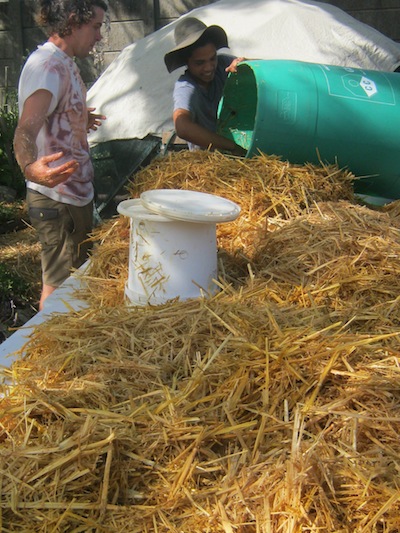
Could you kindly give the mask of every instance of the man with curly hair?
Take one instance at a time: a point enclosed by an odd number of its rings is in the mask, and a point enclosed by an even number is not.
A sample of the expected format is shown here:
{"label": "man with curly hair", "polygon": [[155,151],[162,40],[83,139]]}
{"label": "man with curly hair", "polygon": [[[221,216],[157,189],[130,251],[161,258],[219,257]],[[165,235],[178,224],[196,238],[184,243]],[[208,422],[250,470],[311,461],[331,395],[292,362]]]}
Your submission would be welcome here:
{"label": "man with curly hair", "polygon": [[14,139],[14,148],[17,161],[25,176],[27,187],[27,206],[32,225],[36,228],[41,245],[42,287],[39,309],[43,308],[44,301],[70,275],[71,269],[80,267],[87,258],[90,245],[87,238],[92,229],[93,213],[93,171],[87,138],[88,131],[96,129],[106,117],[93,113],[94,108],[86,108],[86,88],[73,58],[85,58],[101,38],[101,28],[108,5],[102,0],[41,0],[38,22],[49,29],[49,39],[30,55],[21,73],[18,90],[20,116]]}

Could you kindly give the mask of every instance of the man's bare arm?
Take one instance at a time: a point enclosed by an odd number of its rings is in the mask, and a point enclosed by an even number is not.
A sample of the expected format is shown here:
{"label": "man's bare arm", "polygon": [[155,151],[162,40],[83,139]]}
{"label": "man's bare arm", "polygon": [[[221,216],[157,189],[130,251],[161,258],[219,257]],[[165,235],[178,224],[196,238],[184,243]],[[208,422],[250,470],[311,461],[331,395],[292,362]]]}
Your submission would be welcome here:
{"label": "man's bare arm", "polygon": [[77,161],[72,160],[55,167],[50,167],[49,163],[56,161],[62,157],[64,153],[60,152],[48,156],[44,156],[38,159],[36,140],[40,130],[44,123],[51,103],[52,96],[49,91],[41,89],[32,94],[26,101],[14,135],[14,150],[16,159],[23,173],[29,180],[49,187],[53,187],[67,180],[70,175],[75,171],[78,165]]}
{"label": "man's bare arm", "polygon": [[228,151],[236,155],[246,155],[246,150],[231,140],[221,136],[216,133],[211,131],[196,123],[192,119],[189,111],[182,109],[177,109],[173,114],[173,118],[176,132],[179,137],[191,143],[206,149],[208,148]]}

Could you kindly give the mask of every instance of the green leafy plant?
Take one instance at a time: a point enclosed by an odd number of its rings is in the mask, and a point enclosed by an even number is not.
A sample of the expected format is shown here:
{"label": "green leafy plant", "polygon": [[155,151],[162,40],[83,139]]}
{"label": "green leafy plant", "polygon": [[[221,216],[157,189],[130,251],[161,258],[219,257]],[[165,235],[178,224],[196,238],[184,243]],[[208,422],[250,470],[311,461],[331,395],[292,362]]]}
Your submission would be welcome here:
{"label": "green leafy plant", "polygon": [[1,300],[4,301],[16,298],[20,301],[23,301],[27,299],[29,291],[29,284],[22,278],[16,273],[11,271],[4,263],[0,263],[0,288]]}
{"label": "green leafy plant", "polygon": [[14,327],[21,324],[19,322],[20,313],[23,313],[29,304],[29,292],[30,288],[28,283],[15,272],[11,271],[6,264],[0,262],[0,343],[8,337],[12,332],[8,330],[10,326]]}
{"label": "green leafy plant", "polygon": [[12,202],[4,202],[0,201],[0,234],[4,234],[21,229],[26,228],[25,220],[27,220],[26,205],[23,199],[19,200],[16,200]]}
{"label": "green leafy plant", "polygon": [[6,223],[7,222],[11,219],[13,219],[17,216],[18,212],[17,208],[13,205],[6,204],[2,202],[0,202],[0,224]]}
{"label": "green leafy plant", "polygon": [[25,189],[25,182],[21,171],[15,159],[13,144],[14,133],[18,122],[18,107],[16,90],[5,89],[4,105],[0,108],[0,185],[4,185],[15,189],[19,197],[23,196]]}

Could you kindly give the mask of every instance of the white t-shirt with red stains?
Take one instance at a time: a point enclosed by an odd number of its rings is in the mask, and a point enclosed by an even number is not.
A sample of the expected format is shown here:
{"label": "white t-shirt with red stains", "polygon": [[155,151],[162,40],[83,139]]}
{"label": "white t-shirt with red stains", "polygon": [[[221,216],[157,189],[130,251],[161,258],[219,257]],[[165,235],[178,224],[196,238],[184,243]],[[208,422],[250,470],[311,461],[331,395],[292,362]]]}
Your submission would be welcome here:
{"label": "white t-shirt with red stains", "polygon": [[86,89],[74,60],[51,42],[47,42],[36,49],[29,57],[22,71],[19,82],[19,108],[21,113],[26,99],[39,89],[45,89],[53,95],[47,118],[37,138],[38,157],[62,151],[64,156],[50,165],[57,166],[73,158],[79,162],[79,166],[76,172],[70,176],[67,181],[53,188],[48,187],[27,181],[27,186],[57,201],[77,206],[84,206],[92,200],[94,195],[93,182],[93,168],[90,158],[87,136],[87,125],[88,115],[86,103]]}

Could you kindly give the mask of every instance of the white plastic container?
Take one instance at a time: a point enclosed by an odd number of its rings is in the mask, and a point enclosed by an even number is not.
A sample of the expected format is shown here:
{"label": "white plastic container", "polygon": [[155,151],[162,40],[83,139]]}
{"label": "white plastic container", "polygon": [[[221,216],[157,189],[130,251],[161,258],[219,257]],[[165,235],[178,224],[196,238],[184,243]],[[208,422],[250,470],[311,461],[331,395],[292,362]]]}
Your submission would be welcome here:
{"label": "white plastic container", "polygon": [[159,305],[176,298],[183,300],[215,294],[219,290],[214,281],[218,277],[217,258],[216,223],[236,219],[241,209],[234,203],[219,197],[195,191],[167,190],[155,190],[143,193],[140,199],[127,200],[120,203],[117,209],[120,214],[130,217],[131,221],[129,259],[129,273],[125,291],[127,297],[134,305]]}

